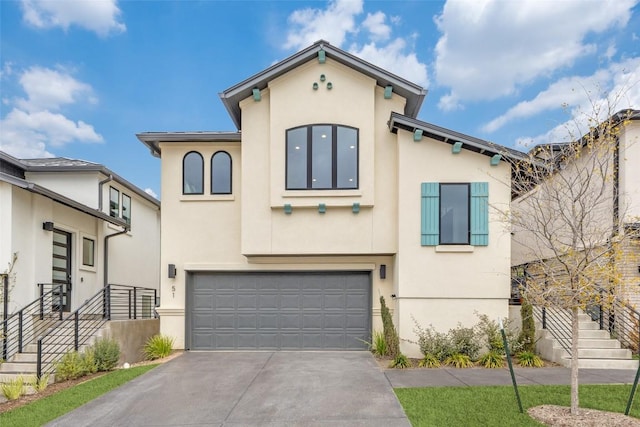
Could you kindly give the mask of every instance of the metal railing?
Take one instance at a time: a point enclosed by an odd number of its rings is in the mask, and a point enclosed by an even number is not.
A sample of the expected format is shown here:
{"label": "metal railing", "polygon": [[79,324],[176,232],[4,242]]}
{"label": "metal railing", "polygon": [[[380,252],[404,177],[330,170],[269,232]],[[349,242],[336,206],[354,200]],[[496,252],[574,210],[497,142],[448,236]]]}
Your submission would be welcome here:
{"label": "metal railing", "polygon": [[571,356],[571,344],[572,340],[571,321],[571,314],[568,310],[557,308],[550,308],[533,306],[533,313],[535,318],[542,324],[542,328],[548,331],[553,336],[563,349]]}
{"label": "metal railing", "polygon": [[38,335],[59,323],[62,318],[61,303],[61,293],[57,291],[61,285],[51,284],[38,284],[40,295],[37,299],[28,304],[18,311],[10,315],[5,310],[0,328],[0,336],[2,344],[0,358],[4,360],[9,360],[14,354],[23,352],[24,347],[28,344],[33,342]]}
{"label": "metal railing", "polygon": [[608,330],[612,338],[618,339],[623,347],[629,349],[633,352],[640,354],[640,313],[627,302],[609,293],[605,290],[601,288],[601,301],[611,301],[611,304],[601,305],[595,305],[587,308],[586,312],[591,316],[592,320],[597,321],[601,330]]}
{"label": "metal railing", "polygon": [[[625,301],[614,295],[605,295],[606,291],[601,289],[601,300],[609,299],[612,303],[606,304],[606,308],[602,305],[589,306],[584,312],[590,316],[592,320],[597,322],[600,330],[607,330],[611,337],[620,341],[622,347],[629,349],[633,352],[640,354],[640,313]],[[542,323],[542,328],[548,331],[558,342],[565,351],[570,355],[572,338],[571,327],[571,314],[569,310],[554,308],[544,308],[533,306],[534,316]]]}
{"label": "metal railing", "polygon": [[147,319],[156,317],[155,307],[158,290],[146,288],[110,284],[83,303],[78,309],[64,317],[58,326],[51,329],[37,339],[37,374],[39,378],[45,374],[54,372],[56,363],[65,354],[71,351],[77,351],[90,340],[107,321],[114,320]]}

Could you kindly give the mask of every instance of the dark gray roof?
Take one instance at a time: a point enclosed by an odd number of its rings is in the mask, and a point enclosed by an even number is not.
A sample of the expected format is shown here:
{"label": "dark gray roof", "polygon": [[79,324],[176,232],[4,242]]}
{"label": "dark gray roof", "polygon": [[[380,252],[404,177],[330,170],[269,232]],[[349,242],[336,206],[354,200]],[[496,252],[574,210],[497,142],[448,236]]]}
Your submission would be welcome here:
{"label": "dark gray roof", "polygon": [[392,112],[388,125],[391,132],[396,133],[400,129],[408,131],[412,133],[417,130],[421,130],[423,135],[448,143],[452,145],[458,142],[462,142],[462,148],[489,156],[493,156],[497,154],[502,155],[502,160],[527,160],[527,154],[514,149],[467,135],[435,125],[396,113]]}
{"label": "dark gray roof", "polygon": [[195,132],[145,132],[136,134],[137,138],[150,149],[152,155],[156,157],[160,157],[161,152],[159,144],[163,142],[241,142],[241,133],[233,131],[197,131]]}
{"label": "dark gray roof", "polygon": [[231,87],[219,94],[222,101],[238,129],[241,129],[241,111],[239,105],[240,101],[251,96],[254,88],[261,90],[265,89],[270,81],[311,60],[317,60],[319,51],[324,51],[325,57],[334,60],[376,80],[378,86],[385,87],[391,84],[394,93],[406,98],[405,115],[416,118],[427,92],[424,88],[361,59],[332,45],[326,41],[320,40],[309,47],[281,61],[259,73]]}
{"label": "dark gray roof", "polygon": [[121,219],[112,217],[96,209],[90,207],[39,185],[17,177],[0,172],[0,181],[6,182],[33,193],[41,195],[61,204],[115,225],[128,229],[129,225]]}
{"label": "dark gray roof", "polygon": [[100,164],[83,160],[73,159],[61,157],[30,159],[18,159],[5,153],[0,150],[0,160],[5,161],[21,168],[26,172],[76,172],[89,171],[101,173],[117,182],[136,194],[157,206],[160,207],[160,201],[133,184],[107,168]]}

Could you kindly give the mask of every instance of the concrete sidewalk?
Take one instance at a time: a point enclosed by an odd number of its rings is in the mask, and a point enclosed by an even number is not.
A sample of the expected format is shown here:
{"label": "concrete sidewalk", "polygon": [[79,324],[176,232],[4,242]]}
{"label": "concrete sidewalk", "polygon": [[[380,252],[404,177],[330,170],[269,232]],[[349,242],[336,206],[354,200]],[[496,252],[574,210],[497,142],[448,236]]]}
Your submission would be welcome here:
{"label": "concrete sidewalk", "polygon": [[[512,385],[511,375],[508,368],[493,369],[479,368],[458,369],[454,368],[437,368],[433,369],[385,369],[385,374],[393,388],[420,387],[456,386],[507,385]],[[570,369],[562,367],[536,368],[514,368],[517,385],[570,385]],[[580,369],[579,374],[580,384],[633,384],[637,370],[605,369]]]}

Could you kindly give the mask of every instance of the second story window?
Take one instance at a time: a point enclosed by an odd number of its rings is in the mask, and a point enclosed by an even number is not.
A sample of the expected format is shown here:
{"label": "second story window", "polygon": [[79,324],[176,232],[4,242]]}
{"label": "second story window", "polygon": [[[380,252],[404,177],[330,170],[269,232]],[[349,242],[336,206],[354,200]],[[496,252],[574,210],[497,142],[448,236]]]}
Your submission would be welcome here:
{"label": "second story window", "polygon": [[203,157],[197,152],[193,151],[186,154],[183,159],[183,194],[203,194],[203,176],[204,170]]}
{"label": "second story window", "polygon": [[110,196],[109,211],[109,215],[112,217],[118,218],[119,216],[119,204],[120,192],[116,189],[112,187],[110,187]]}
{"label": "second story window", "polygon": [[122,219],[129,225],[131,225],[131,197],[123,193],[122,196]]}
{"label": "second story window", "polygon": [[218,151],[211,157],[211,194],[232,194],[232,160],[229,154],[223,151]]}
{"label": "second story window", "polygon": [[289,129],[286,133],[286,189],[290,190],[323,189],[358,189],[358,130],[347,126],[335,125],[313,125]]}

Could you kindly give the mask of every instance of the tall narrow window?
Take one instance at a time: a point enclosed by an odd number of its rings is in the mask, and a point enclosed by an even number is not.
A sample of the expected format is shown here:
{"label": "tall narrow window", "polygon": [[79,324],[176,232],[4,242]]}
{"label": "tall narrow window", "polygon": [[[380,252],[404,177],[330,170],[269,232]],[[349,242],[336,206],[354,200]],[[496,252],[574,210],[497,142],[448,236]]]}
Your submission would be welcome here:
{"label": "tall narrow window", "polygon": [[286,186],[287,190],[302,189],[358,189],[358,129],[339,125],[328,124],[305,126],[287,130],[286,137]]}
{"label": "tall narrow window", "polygon": [[118,218],[120,213],[119,210],[119,196],[120,194],[118,190],[112,187],[110,187],[110,196],[109,211],[109,215],[112,217]]}
{"label": "tall narrow window", "polygon": [[202,156],[197,152],[192,151],[186,154],[183,159],[183,194],[203,194],[203,182],[204,174],[203,176],[204,165]]}
{"label": "tall narrow window", "polygon": [[214,154],[211,159],[211,194],[232,194],[232,160],[230,155],[222,150]]}
{"label": "tall narrow window", "polygon": [[469,184],[440,184],[440,244],[469,244],[470,221],[469,218]]}
{"label": "tall narrow window", "polygon": [[131,225],[131,197],[123,193],[122,196],[122,219],[129,225]]}
{"label": "tall narrow window", "polygon": [[82,256],[82,263],[84,266],[95,267],[95,241],[89,238],[83,237]]}

